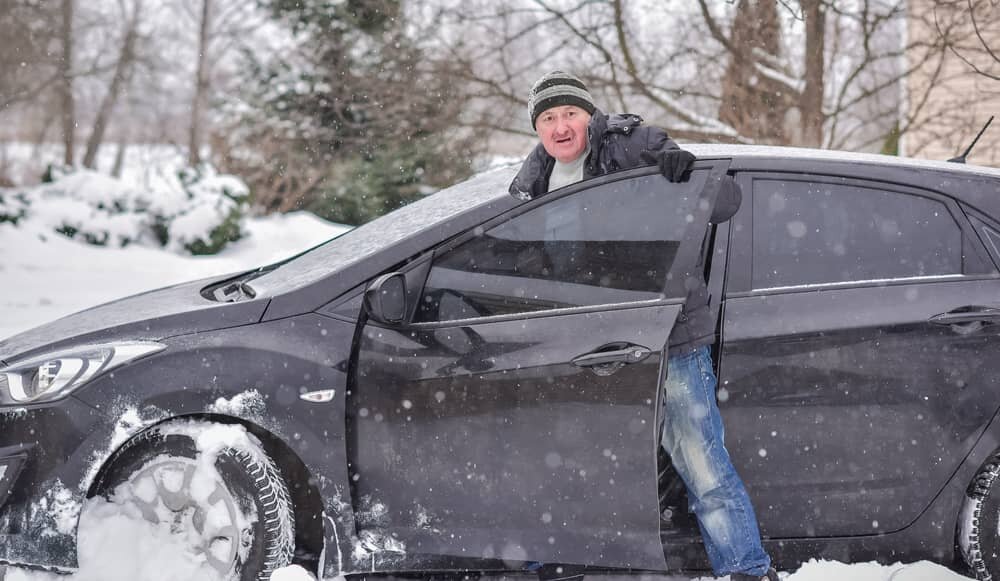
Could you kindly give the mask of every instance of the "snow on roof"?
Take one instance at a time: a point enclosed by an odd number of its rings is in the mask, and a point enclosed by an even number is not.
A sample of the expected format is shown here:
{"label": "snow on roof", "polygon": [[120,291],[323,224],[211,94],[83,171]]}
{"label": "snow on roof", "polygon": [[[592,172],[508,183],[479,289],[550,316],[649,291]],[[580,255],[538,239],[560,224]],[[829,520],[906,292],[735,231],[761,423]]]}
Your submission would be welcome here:
{"label": "snow on roof", "polygon": [[944,161],[910,158],[878,154],[778,146],[715,144],[682,144],[681,147],[700,157],[765,158],[828,161],[850,163],[861,163],[886,166],[941,170],[962,173],[971,173],[1000,178],[1000,168],[956,163]]}

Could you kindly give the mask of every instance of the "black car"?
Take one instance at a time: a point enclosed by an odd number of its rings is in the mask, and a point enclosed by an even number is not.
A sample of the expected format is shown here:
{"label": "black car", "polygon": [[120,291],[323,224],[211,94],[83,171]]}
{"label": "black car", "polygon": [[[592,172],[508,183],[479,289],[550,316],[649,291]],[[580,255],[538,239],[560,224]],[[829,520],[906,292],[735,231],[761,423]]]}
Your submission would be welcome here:
{"label": "black car", "polygon": [[[706,276],[719,337],[714,348],[728,448],[756,507],[767,549],[783,569],[813,557],[851,561],[931,560],[987,578],[999,574],[1000,422],[1000,170],[886,157],[776,148],[691,146],[699,161],[685,183],[669,183],[652,168],[625,171],[580,183],[523,203],[505,193],[516,167],[494,171],[416,202],[282,263],[236,275],[182,284],[95,307],[0,342],[0,562],[69,570],[76,566],[76,522],[88,500],[151,484],[154,495],[133,499],[150,519],[167,518],[199,534],[210,563],[227,579],[266,579],[272,569],[295,561],[326,577],[355,573],[522,573],[542,564],[586,565],[591,572],[705,570],[708,564],[682,488],[658,444],[665,347],[691,276]],[[212,451],[214,495],[196,493],[192,473],[207,452],[198,438],[214,430],[237,434]],[[721,183],[732,176],[743,191],[743,204],[732,220],[711,226],[708,219]],[[232,527],[208,526],[203,515],[220,509]]]}

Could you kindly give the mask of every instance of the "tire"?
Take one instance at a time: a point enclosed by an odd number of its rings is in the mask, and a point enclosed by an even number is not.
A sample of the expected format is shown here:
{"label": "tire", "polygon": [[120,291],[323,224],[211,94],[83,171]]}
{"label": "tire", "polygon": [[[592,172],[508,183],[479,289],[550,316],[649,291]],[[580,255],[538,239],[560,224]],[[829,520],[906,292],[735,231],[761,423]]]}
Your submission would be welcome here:
{"label": "tire", "polygon": [[[191,422],[154,428],[134,438],[119,450],[97,484],[97,491],[111,502],[136,506],[144,519],[157,525],[165,521],[164,515],[170,515],[171,530],[191,540],[191,550],[205,555],[207,564],[225,581],[267,581],[274,570],[290,564],[294,550],[294,512],[287,486],[276,466],[252,436],[233,439],[215,454],[214,471],[207,469],[194,437],[218,424]],[[223,429],[240,429],[229,425]]]}
{"label": "tire", "polygon": [[965,561],[978,580],[983,581],[991,581],[996,578],[1000,578],[1000,477],[1000,453],[995,453],[980,469],[967,490],[967,496],[962,513],[959,518],[959,545]]}

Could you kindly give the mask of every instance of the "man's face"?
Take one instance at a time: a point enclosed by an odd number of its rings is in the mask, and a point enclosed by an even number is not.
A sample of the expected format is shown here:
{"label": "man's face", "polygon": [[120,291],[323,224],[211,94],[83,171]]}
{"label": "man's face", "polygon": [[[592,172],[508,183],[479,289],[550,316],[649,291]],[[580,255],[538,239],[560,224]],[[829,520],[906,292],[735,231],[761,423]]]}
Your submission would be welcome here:
{"label": "man's face", "polygon": [[581,108],[574,105],[564,105],[550,108],[541,113],[536,120],[535,127],[545,149],[549,154],[562,163],[568,163],[575,160],[587,149],[587,129],[591,115]]}

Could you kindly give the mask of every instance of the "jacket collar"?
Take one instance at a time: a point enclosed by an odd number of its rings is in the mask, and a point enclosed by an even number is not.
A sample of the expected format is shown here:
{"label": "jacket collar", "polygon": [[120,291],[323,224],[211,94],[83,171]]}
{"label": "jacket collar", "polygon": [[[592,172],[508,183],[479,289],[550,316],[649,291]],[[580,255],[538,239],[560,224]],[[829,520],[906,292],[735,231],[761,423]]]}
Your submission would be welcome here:
{"label": "jacket collar", "polygon": [[604,132],[629,134],[633,130],[641,125],[643,120],[639,115],[624,113],[622,114],[616,114],[608,116],[602,114],[604,126]]}

